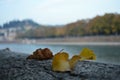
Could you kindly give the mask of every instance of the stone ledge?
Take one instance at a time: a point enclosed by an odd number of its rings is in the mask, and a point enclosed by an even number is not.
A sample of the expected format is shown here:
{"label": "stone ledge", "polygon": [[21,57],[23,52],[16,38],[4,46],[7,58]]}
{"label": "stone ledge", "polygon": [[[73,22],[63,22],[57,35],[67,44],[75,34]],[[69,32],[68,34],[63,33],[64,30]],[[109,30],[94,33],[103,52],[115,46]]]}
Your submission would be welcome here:
{"label": "stone ledge", "polygon": [[52,62],[52,60],[45,60],[41,61],[31,60],[26,60],[26,58],[28,55],[20,53],[2,50],[0,50],[0,79],[3,80],[84,80],[82,79],[87,80],[119,80],[120,78],[120,65],[107,64],[94,62],[90,61],[86,61],[78,62],[74,68],[71,72],[62,72],[64,73],[58,72],[53,72],[51,68]]}

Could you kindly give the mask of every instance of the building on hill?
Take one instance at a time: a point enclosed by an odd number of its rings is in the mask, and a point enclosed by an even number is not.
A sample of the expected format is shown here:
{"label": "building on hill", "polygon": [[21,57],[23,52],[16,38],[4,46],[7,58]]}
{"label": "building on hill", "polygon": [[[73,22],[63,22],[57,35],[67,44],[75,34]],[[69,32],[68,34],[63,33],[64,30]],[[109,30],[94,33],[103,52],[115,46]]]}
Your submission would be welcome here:
{"label": "building on hill", "polygon": [[5,40],[7,37],[7,30],[3,29],[0,29],[0,41]]}
{"label": "building on hill", "polygon": [[10,41],[15,39],[17,33],[17,29],[15,28],[11,28],[7,29],[0,29],[0,41],[7,40],[9,40]]}

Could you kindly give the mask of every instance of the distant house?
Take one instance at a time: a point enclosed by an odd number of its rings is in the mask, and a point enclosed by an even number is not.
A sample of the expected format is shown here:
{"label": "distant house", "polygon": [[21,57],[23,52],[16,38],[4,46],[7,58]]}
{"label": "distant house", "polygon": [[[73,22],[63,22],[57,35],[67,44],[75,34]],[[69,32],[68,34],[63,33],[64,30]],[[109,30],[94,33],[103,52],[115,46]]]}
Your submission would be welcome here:
{"label": "distant house", "polygon": [[5,34],[0,32],[0,41],[3,40],[4,36],[4,35]]}
{"label": "distant house", "polygon": [[0,29],[0,40],[14,40],[16,36],[16,32],[17,32],[15,28],[11,28],[7,29]]}
{"label": "distant house", "polygon": [[7,36],[6,30],[2,29],[0,29],[0,41],[3,40],[5,40],[5,36],[6,38]]}
{"label": "distant house", "polygon": [[17,32],[17,29],[15,28],[10,28],[8,29],[7,30],[7,39],[10,40],[14,40],[16,36]]}

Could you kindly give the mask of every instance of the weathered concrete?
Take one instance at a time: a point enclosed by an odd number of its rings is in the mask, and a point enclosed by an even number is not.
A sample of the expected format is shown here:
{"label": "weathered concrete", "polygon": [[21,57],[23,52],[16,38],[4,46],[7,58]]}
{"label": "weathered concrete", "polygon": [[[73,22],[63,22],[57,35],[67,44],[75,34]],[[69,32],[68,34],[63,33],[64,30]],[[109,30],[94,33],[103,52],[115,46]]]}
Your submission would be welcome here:
{"label": "weathered concrete", "polygon": [[79,61],[74,68],[71,73],[75,75],[84,76],[82,77],[91,78],[99,78],[101,80],[101,79],[116,80],[120,80],[120,65],[107,64],[94,62],[86,61],[81,62]]}
{"label": "weathered concrete", "polygon": [[12,52],[8,50],[0,50],[0,80],[119,80],[120,78],[120,65],[105,64],[101,63],[94,62],[88,61],[78,62],[75,67],[71,72],[62,72],[64,73],[58,72],[53,72],[51,68],[52,63],[51,65],[52,60],[45,60],[41,61],[33,60],[26,60],[26,58],[28,55],[20,53]]}

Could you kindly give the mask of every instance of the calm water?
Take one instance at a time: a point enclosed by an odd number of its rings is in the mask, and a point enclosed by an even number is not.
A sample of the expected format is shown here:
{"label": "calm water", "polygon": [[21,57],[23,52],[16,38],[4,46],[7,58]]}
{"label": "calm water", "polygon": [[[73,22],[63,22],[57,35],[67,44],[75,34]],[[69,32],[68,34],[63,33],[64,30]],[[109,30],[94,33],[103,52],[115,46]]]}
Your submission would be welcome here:
{"label": "calm water", "polygon": [[57,45],[53,44],[55,45],[47,44],[40,44],[42,45],[38,44],[0,44],[0,49],[3,49],[8,47],[9,48],[13,51],[20,52],[28,54],[32,54],[33,51],[39,48],[46,48],[46,47],[51,49],[52,50],[54,54],[58,52],[62,49],[64,49],[64,51],[68,52],[71,58],[72,55],[80,53],[80,52],[82,49],[82,48],[86,47],[92,49],[95,53],[97,57],[97,60],[95,61],[99,62],[110,63],[115,64],[119,64],[120,66],[120,45]]}

